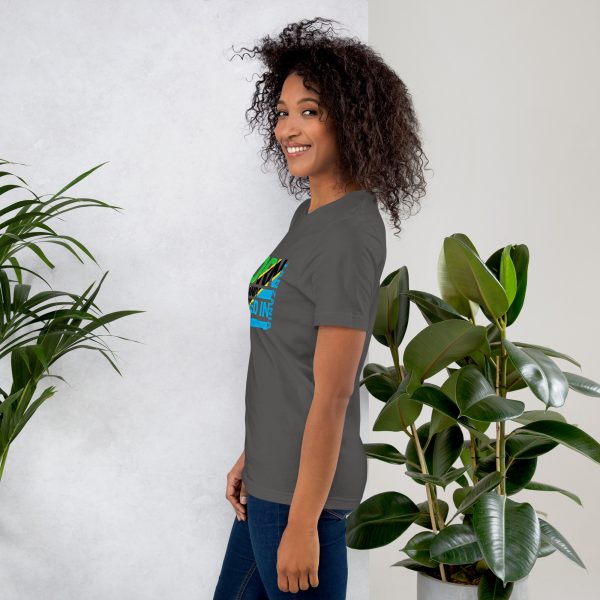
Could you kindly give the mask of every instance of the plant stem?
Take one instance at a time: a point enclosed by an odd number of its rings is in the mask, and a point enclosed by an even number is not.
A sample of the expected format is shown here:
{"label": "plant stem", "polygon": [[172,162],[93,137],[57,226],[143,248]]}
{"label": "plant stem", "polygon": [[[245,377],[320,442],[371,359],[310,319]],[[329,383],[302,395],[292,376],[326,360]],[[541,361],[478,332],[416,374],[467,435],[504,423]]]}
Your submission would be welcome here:
{"label": "plant stem", "polygon": [[1,458],[0,467],[0,480],[1,480],[7,456],[9,446],[7,445],[5,448]]}
{"label": "plant stem", "polygon": [[[497,488],[499,494],[506,496],[506,453],[505,449],[506,445],[505,421],[500,421],[496,423],[496,470],[500,472],[502,478]],[[507,359],[508,355],[502,341],[505,337],[506,331],[505,322],[501,316],[498,325],[499,325],[501,342],[499,348],[500,352],[495,361],[496,367],[496,395],[506,398],[506,381]]]}
{"label": "plant stem", "polygon": [[472,478],[473,484],[477,484],[477,478],[475,473],[477,466],[477,458],[476,439],[473,433],[470,431],[470,449],[471,453],[472,473]]}
{"label": "plant stem", "polygon": [[[438,505],[434,486],[429,483],[425,483],[429,513],[433,532],[435,533],[439,532],[438,523],[440,524],[440,528],[444,527],[443,519],[441,518],[441,514],[437,513]],[[427,466],[415,424],[411,423],[412,438],[416,448],[422,473],[426,475],[428,474]],[[403,380],[406,375],[404,368],[400,365],[398,351],[396,346],[388,336],[387,340],[392,356],[399,383]],[[444,566],[441,562],[439,568],[442,581],[447,582]]]}
{"label": "plant stem", "polygon": [[[441,515],[437,514],[438,505],[434,487],[431,483],[425,483],[429,513],[433,532],[438,534],[438,519]],[[427,466],[415,425],[414,422],[411,426],[416,449],[418,455],[422,473],[424,474],[428,474]],[[438,564],[442,581],[446,582],[447,581],[443,562]]]}

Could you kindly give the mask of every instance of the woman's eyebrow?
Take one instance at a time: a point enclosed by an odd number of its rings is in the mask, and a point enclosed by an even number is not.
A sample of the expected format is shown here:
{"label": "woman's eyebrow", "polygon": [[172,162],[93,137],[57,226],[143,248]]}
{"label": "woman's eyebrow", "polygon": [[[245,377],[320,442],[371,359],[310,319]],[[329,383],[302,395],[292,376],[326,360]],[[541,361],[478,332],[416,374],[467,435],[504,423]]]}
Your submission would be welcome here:
{"label": "woman's eyebrow", "polygon": [[[314,102],[319,105],[320,103],[317,99],[309,97],[306,97],[299,100],[298,100],[297,104],[299,104],[304,101],[310,101]],[[277,102],[277,105],[281,104],[285,104],[285,102],[281,99],[280,98]]]}

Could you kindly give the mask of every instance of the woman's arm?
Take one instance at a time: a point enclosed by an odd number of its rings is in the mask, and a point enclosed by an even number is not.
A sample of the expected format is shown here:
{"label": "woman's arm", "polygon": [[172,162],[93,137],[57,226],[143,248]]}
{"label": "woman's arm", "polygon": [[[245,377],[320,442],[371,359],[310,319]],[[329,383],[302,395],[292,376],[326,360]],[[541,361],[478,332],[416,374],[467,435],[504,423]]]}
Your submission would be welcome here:
{"label": "woman's arm", "polygon": [[315,529],[332,484],[338,461],[347,405],[354,388],[358,365],[364,344],[366,332],[360,329],[332,326],[319,326],[313,365],[315,387],[313,399],[304,430],[298,476],[288,518],[288,525],[300,524],[303,528],[307,526]]}

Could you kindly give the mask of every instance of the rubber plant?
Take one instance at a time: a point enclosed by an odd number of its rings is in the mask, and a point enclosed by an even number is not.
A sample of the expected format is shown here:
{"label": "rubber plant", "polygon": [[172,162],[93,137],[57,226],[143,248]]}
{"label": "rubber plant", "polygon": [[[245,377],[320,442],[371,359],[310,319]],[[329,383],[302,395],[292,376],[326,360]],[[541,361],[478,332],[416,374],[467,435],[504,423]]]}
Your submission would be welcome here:
{"label": "rubber plant", "polygon": [[98,264],[91,252],[74,237],[58,233],[48,224],[70,210],[87,207],[120,208],[92,198],[78,198],[63,194],[106,162],[100,164],[80,175],[50,197],[39,196],[31,190],[24,179],[6,170],[8,165],[21,164],[0,159],[0,200],[8,198],[9,192],[19,195],[17,200],[0,202],[0,359],[10,360],[11,383],[9,390],[3,381],[0,386],[0,480],[3,473],[10,445],[42,404],[56,392],[55,386],[46,386],[38,393],[38,387],[46,377],[53,377],[65,381],[60,375],[50,373],[50,367],[70,351],[88,349],[99,351],[117,372],[122,374],[109,354],[114,354],[103,337],[118,337],[100,330],[108,331],[107,324],[143,310],[123,310],[102,314],[95,301],[108,271],[102,277],[97,285],[91,284],[82,294],[48,289],[32,293],[32,284],[24,282],[24,273],[43,282],[51,288],[45,278],[27,265],[27,259],[32,258],[52,269],[56,268],[42,248],[44,244],[52,244],[64,247],[82,263],[81,253]]}
{"label": "rubber plant", "polygon": [[[479,600],[509,599],[515,582],[527,576],[538,559],[557,551],[584,568],[581,558],[561,533],[528,503],[518,500],[519,491],[560,492],[581,506],[580,497],[554,484],[534,481],[538,461],[561,444],[598,463],[600,459],[600,444],[578,427],[569,423],[558,410],[564,405],[569,389],[591,396],[600,396],[600,385],[579,374],[563,370],[554,359],[565,360],[581,369],[581,365],[568,355],[541,345],[510,340],[507,332],[524,306],[529,258],[528,246],[517,244],[498,249],[485,262],[466,235],[458,233],[445,238],[438,262],[438,281],[442,297],[410,289],[406,266],[390,273],[380,285],[378,310],[372,336],[391,351],[392,365],[366,364],[360,382],[383,405],[372,430],[396,432],[408,438],[404,453],[389,443],[364,443],[366,456],[401,466],[407,476],[424,487],[425,500],[420,503],[397,491],[382,492],[365,500],[348,516],[346,541],[349,548],[370,549],[390,544],[414,524],[421,529],[401,548],[408,557],[392,565],[424,572],[443,581],[476,585]],[[399,353],[407,328],[411,301],[428,323],[405,347],[401,363]],[[526,388],[542,405],[539,410],[525,410],[524,402],[509,397],[514,391]],[[439,495],[452,485],[453,510]],[[438,374],[446,379],[439,385],[427,381]],[[476,316],[481,312],[488,324],[476,324]],[[417,428],[416,421],[423,413],[428,419]]]}

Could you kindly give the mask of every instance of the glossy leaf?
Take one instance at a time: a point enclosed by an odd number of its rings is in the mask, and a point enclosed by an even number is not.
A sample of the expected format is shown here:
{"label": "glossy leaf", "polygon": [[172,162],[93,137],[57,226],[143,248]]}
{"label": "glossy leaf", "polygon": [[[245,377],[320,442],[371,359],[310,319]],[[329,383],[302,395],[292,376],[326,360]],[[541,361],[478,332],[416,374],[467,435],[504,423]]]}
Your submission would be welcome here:
{"label": "glossy leaf", "polygon": [[541,351],[535,348],[521,349],[508,340],[504,339],[503,344],[511,360],[532,392],[547,406],[558,407],[564,404],[568,390],[568,382],[560,368],[547,356]]}
{"label": "glossy leaf", "polygon": [[481,577],[478,587],[478,600],[507,600],[511,597],[514,586],[514,582],[510,582],[505,585],[502,580],[497,577],[491,570],[486,570]]}
{"label": "glossy leaf", "polygon": [[377,494],[365,500],[353,511],[348,515],[346,523],[346,543],[348,547],[358,549],[370,549],[384,546],[399,537],[419,516],[419,509],[410,498],[398,492],[390,491]]}
{"label": "glossy leaf", "polygon": [[507,295],[509,307],[511,305],[516,295],[517,287],[517,277],[515,267],[512,261],[510,254],[512,246],[508,245],[503,250],[501,256],[499,277],[498,278]]}
{"label": "glossy leaf", "polygon": [[467,492],[461,500],[456,512],[450,520],[451,522],[458,514],[462,513],[473,505],[481,496],[497,487],[502,480],[502,476],[499,472],[494,470],[481,479],[472,487],[468,488]]}
{"label": "glossy leaf", "polygon": [[488,492],[479,498],[473,507],[473,528],[477,535],[484,559],[496,576],[505,582],[516,581],[526,576],[531,570],[536,560],[540,544],[540,524],[534,509],[530,504],[515,502],[495,492]]}
{"label": "glossy leaf", "polygon": [[[456,403],[463,415],[468,413],[470,409],[480,401],[489,396],[494,394],[495,390],[484,374],[475,365],[469,364],[460,369],[452,375],[442,388]],[[454,383],[453,388],[447,389],[447,383]]]}
{"label": "glossy leaf", "polygon": [[[506,490],[508,496],[513,495],[523,489],[531,480],[535,473],[537,465],[537,458],[529,459],[516,459],[511,461],[507,461],[506,478]],[[476,471],[476,476],[480,478],[496,470],[496,464],[495,455],[493,454],[479,461]]]}
{"label": "glossy leaf", "polygon": [[486,397],[469,407],[463,414],[471,419],[479,421],[488,422],[504,421],[518,416],[522,414],[525,408],[525,404],[523,402],[502,397],[495,395],[491,395]]}
{"label": "glossy leaf", "polygon": [[397,391],[399,384],[397,378],[393,376],[388,367],[375,363],[368,363],[363,370],[363,377],[362,381],[370,394],[379,400],[387,402],[392,395]]}
{"label": "glossy leaf", "polygon": [[537,491],[544,491],[557,492],[562,494],[571,499],[581,506],[583,505],[579,497],[575,494],[569,491],[552,485],[531,481],[525,486],[525,489]]}
{"label": "glossy leaf", "polygon": [[442,299],[427,292],[415,290],[409,290],[406,294],[409,299],[418,307],[426,321],[429,324],[450,319],[461,319],[465,318],[448,303]]}
{"label": "glossy leaf", "polygon": [[373,330],[373,334],[376,340],[387,347],[389,336],[392,344],[399,348],[404,338],[409,319],[410,302],[406,294],[409,289],[409,277],[407,268],[404,266],[389,274],[380,284],[377,309]]}
{"label": "glossy leaf", "polygon": [[467,469],[467,467],[461,467],[463,468],[450,469],[448,472],[441,476],[436,476],[422,473],[415,471],[406,471],[406,474],[416,481],[423,483],[429,483],[443,488],[444,489],[451,483],[458,479]]}
{"label": "glossy leaf", "polygon": [[566,422],[565,417],[560,413],[550,410],[533,410],[531,411],[526,411],[521,415],[512,419],[517,422],[523,424],[527,424],[535,421],[548,420],[554,420],[559,421]]}
{"label": "glossy leaf", "polygon": [[399,390],[393,394],[378,415],[373,426],[373,431],[401,431],[407,429],[411,424],[415,422],[422,410],[422,404],[414,401],[409,393]]}
{"label": "glossy leaf", "polygon": [[577,374],[569,372],[563,372],[570,388],[582,394],[595,397],[600,397],[600,384],[597,383],[587,378]]}
{"label": "glossy leaf", "polygon": [[388,463],[401,465],[406,462],[406,457],[392,445],[387,443],[363,443],[363,447],[368,458],[374,458]]}
{"label": "glossy leaf", "polygon": [[554,449],[559,443],[544,436],[521,430],[506,439],[506,454],[513,458],[533,458],[544,454]]}
{"label": "glossy leaf", "polygon": [[446,527],[438,533],[431,543],[430,550],[430,556],[438,562],[449,564],[470,564],[482,559],[483,555],[479,545],[477,536],[471,525],[463,524],[454,524]]}
{"label": "glossy leaf", "polygon": [[[526,292],[528,271],[529,253],[527,246],[523,244],[510,245],[510,256],[514,267],[517,280],[517,286],[515,296],[510,305],[506,315],[506,323],[508,327],[516,320],[523,306]],[[505,248],[500,248],[489,257],[486,264],[500,282],[500,261]]]}
{"label": "glossy leaf", "polygon": [[541,518],[539,520],[541,531],[547,541],[548,541],[558,550],[574,562],[583,568],[586,568],[583,562],[576,552],[566,539],[562,535],[562,534],[546,521]]}
{"label": "glossy leaf", "polygon": [[417,375],[420,381],[426,380],[457,360],[477,350],[486,342],[486,331],[484,327],[475,325],[465,320],[451,319],[429,325],[421,331],[407,344],[403,356],[403,362],[408,371],[412,371]]}
{"label": "glossy leaf", "polygon": [[453,307],[458,313],[466,317],[471,318],[477,313],[479,306],[470,301],[460,292],[452,280],[450,275],[445,257],[443,245],[438,256],[437,269],[437,277],[439,290],[443,300]]}
{"label": "glossy leaf", "polygon": [[507,440],[522,431],[528,431],[539,434],[564,445],[600,463],[600,444],[585,432],[575,426],[570,424],[552,420],[543,420],[530,423],[514,430],[507,436]]}
{"label": "glossy leaf", "polygon": [[474,251],[461,241],[453,237],[445,237],[443,247],[445,260],[450,279],[461,294],[484,309],[486,313],[496,320],[508,310],[509,304],[505,290],[490,270]]}
{"label": "glossy leaf", "polygon": [[404,559],[400,561],[394,563],[390,566],[398,566],[407,568],[414,571],[421,572],[426,572],[430,568],[420,563],[409,558],[410,559]]}
{"label": "glossy leaf", "polygon": [[412,559],[421,564],[432,567],[438,566],[436,562],[430,558],[430,548],[432,540],[436,537],[435,533],[427,531],[418,533],[410,539],[402,550]]}
{"label": "glossy leaf", "polygon": [[[515,341],[512,341],[513,344],[521,348],[532,348],[537,349],[541,351],[548,356],[559,358],[563,359],[581,368],[581,364],[575,359],[571,356],[548,347],[537,344],[533,344]],[[492,350],[496,348],[501,344],[499,340],[491,343]]]}
{"label": "glossy leaf", "polygon": [[449,470],[459,457],[463,446],[464,440],[461,428],[457,424],[450,427],[435,435],[433,442],[433,469],[431,474],[438,477],[442,477],[446,475]]}
{"label": "glossy leaf", "polygon": [[[426,501],[421,503],[417,504],[419,511],[419,517],[415,520],[415,524],[428,529],[432,529],[428,503]],[[449,507],[447,503],[443,500],[438,499],[436,502],[436,506],[438,511],[441,515],[444,520],[446,519],[448,513]]]}

